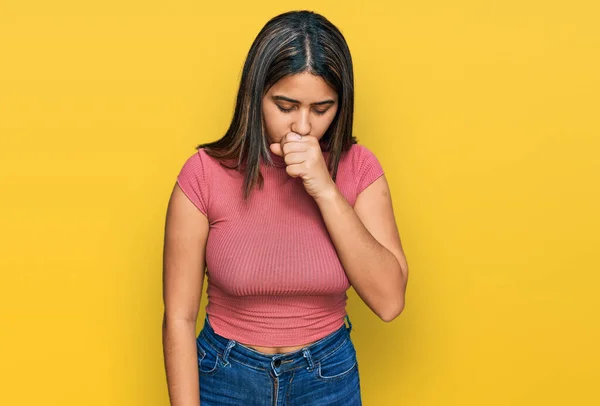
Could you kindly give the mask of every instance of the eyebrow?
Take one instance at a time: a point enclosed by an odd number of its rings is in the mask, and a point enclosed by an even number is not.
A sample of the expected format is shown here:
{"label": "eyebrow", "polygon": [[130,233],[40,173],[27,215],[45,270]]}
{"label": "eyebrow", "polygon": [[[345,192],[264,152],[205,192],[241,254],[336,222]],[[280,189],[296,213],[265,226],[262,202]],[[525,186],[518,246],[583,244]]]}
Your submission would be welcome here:
{"label": "eyebrow", "polygon": [[[300,103],[299,101],[280,95],[276,95],[272,97],[275,100],[281,100],[293,103]],[[323,101],[312,103],[312,105],[320,105],[333,104],[336,102],[332,99],[328,99]]]}

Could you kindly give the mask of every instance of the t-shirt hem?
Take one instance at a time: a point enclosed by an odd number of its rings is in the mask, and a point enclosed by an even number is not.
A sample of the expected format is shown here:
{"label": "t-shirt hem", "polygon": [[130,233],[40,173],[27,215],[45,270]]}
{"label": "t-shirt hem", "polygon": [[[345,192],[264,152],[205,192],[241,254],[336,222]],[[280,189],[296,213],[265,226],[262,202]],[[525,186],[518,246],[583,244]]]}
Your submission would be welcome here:
{"label": "t-shirt hem", "polygon": [[[314,342],[326,337],[337,330],[346,323],[343,317],[340,322],[327,327],[313,334],[307,336],[303,336],[299,338],[297,334],[290,334],[278,336],[274,339],[265,340],[265,334],[261,333],[241,334],[238,332],[215,326],[211,320],[211,325],[215,333],[229,339],[235,340],[241,344],[245,344],[257,346],[276,347],[299,346]],[[272,335],[272,333],[267,333],[268,335]]]}

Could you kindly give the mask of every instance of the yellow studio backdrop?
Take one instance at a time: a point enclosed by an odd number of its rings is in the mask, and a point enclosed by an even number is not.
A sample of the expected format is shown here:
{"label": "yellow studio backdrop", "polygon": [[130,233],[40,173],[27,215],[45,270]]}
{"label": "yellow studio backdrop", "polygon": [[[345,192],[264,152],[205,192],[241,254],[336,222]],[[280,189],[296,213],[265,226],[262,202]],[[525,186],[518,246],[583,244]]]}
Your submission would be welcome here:
{"label": "yellow studio backdrop", "polygon": [[[168,405],[161,341],[163,228],[168,198],[179,169],[197,144],[222,137],[231,118],[242,65],[252,40],[270,17],[295,8],[321,12],[344,32],[353,56],[356,80],[355,136],[375,153],[387,173],[399,229],[410,267],[406,306],[402,315],[390,324],[382,323],[351,290],[348,310],[353,322],[365,405],[600,405],[599,382],[599,176],[600,49],[599,6],[593,1],[328,1],[280,2],[124,1],[84,2],[64,1],[3,2],[0,6],[0,155],[1,250],[1,405]],[[197,330],[201,328],[206,300],[204,295]]]}

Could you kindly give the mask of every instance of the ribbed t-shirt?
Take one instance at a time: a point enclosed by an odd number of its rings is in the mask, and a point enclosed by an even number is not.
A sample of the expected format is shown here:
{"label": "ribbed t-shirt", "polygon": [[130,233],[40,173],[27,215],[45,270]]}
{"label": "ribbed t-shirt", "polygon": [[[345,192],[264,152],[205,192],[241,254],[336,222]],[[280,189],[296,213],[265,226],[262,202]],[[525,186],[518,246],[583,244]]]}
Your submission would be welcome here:
{"label": "ribbed t-shirt", "polygon": [[[350,284],[314,198],[306,192],[300,177],[294,178],[287,174],[284,159],[270,152],[274,165],[261,161],[260,170],[264,179],[264,188],[254,187],[247,202],[243,200],[243,173],[222,166],[217,159],[209,156],[203,149],[199,149],[185,161],[176,181],[185,194],[209,220],[209,232],[205,250],[208,301],[206,307],[206,313],[216,333],[240,343],[261,346],[296,346],[318,340],[335,331],[343,325],[346,312],[347,291]],[[335,182],[342,195],[352,207],[359,193],[385,173],[375,155],[364,145],[353,144],[349,151],[342,153]],[[323,152],[325,159],[329,153]]]}

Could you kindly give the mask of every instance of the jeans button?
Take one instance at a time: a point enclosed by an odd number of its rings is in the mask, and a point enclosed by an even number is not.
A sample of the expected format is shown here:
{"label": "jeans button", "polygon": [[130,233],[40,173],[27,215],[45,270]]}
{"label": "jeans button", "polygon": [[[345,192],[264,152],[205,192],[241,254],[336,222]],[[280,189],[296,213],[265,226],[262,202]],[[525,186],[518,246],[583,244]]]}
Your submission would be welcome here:
{"label": "jeans button", "polygon": [[276,359],[275,361],[274,359],[274,365],[276,368],[280,367],[281,363],[281,360],[280,359]]}

